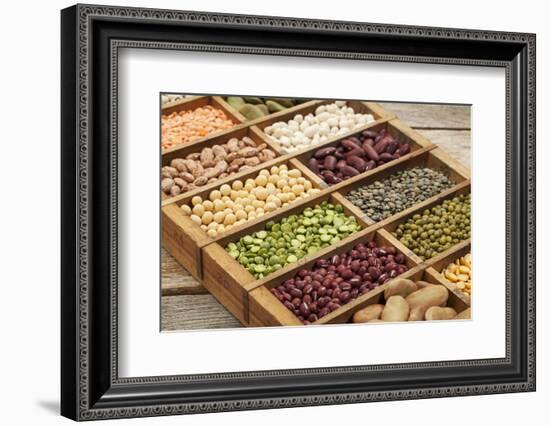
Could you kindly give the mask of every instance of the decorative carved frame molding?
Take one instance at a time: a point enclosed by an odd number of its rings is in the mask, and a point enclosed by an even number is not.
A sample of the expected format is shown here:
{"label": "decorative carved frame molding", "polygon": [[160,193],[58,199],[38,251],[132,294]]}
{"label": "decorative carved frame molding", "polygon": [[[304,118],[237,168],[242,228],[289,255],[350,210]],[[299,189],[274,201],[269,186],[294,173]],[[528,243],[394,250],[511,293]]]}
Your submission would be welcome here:
{"label": "decorative carved frame molding", "polygon": [[[256,409],[528,391],[535,390],[535,38],[533,34],[315,20],[117,7],[77,5],[62,12],[63,118],[62,251],[62,414],[80,420]],[[123,47],[305,56],[346,59],[490,66],[506,68],[506,151],[507,241],[506,278],[506,358],[497,359],[350,367],[136,378],[119,378],[117,372],[117,127],[117,91],[118,49]],[[313,32],[327,36],[371,36],[378,40],[408,40],[412,43],[466,43],[480,44],[480,52],[471,57],[383,53],[384,43],[373,44],[375,52],[364,52],[259,46],[231,45],[163,40],[158,41],[110,37],[109,42],[102,89],[109,100],[108,155],[109,200],[100,206],[93,192],[95,183],[90,160],[94,146],[93,118],[97,88],[91,78],[92,63],[99,45],[93,43],[93,22],[125,23],[135,22],[152,28],[163,25],[222,27],[228,29],[270,30],[289,34]],[[109,291],[98,296],[91,271],[95,268],[92,245],[96,239],[91,226],[95,211],[100,208],[106,209],[109,219],[110,238],[105,247],[109,253],[109,265],[102,265],[109,277]],[[354,377],[363,374],[397,374],[411,371],[424,372],[442,380],[437,385],[422,387],[411,386],[371,390],[373,383],[358,392]],[[481,365],[488,369],[515,366],[519,372],[515,379],[462,385],[447,384],[446,374],[451,368],[468,370]],[[327,392],[276,389],[277,378],[317,381]],[[205,397],[225,381],[250,381],[250,391],[244,384],[242,394]],[[501,46],[504,53],[487,58],[482,49],[486,45]],[[97,312],[97,302],[104,302],[110,309]],[[169,398],[165,392],[182,389],[176,398]],[[511,303],[521,296],[521,312]],[[97,322],[110,325],[99,331]],[[508,58],[505,53],[514,52],[514,45],[518,53]],[[105,342],[96,349],[90,342]],[[242,397],[253,390],[254,397]],[[514,281],[520,292],[512,287]],[[332,383],[337,377],[340,385]]]}

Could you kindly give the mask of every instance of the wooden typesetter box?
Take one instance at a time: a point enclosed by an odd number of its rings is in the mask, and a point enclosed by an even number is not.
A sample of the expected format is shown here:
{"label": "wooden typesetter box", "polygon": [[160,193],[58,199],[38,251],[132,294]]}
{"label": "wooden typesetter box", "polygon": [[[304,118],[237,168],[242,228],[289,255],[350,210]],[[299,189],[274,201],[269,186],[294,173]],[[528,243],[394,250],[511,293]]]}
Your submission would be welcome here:
{"label": "wooden typesetter box", "polygon": [[[277,153],[279,157],[245,172],[226,177],[204,187],[162,201],[162,231],[164,247],[194,276],[245,326],[301,325],[299,319],[271,293],[270,289],[296,274],[300,269],[311,267],[319,259],[349,250],[359,243],[373,240],[382,245],[391,245],[404,255],[409,270],[400,276],[446,286],[449,291],[448,305],[460,312],[470,308],[470,299],[454,287],[439,273],[443,267],[470,250],[470,240],[463,241],[431,259],[424,261],[400,243],[392,234],[396,227],[416,213],[440,203],[444,200],[470,191],[470,175],[468,170],[435,145],[376,104],[362,103],[350,106],[368,111],[377,119],[364,128],[379,130],[384,127],[399,141],[411,144],[411,152],[400,158],[335,185],[328,186],[308,168],[307,161],[316,149],[333,144],[357,131],[288,155],[261,130],[276,121],[291,119],[297,113],[307,114],[326,101],[309,101],[286,110],[255,120],[244,122],[231,129],[198,142],[163,153],[163,164],[167,164],[175,156],[195,152],[201,147],[223,142],[232,137],[247,135],[259,143],[268,143]],[[224,246],[242,237],[265,228],[265,223],[270,220],[277,221],[286,216],[298,213],[325,200],[344,206],[346,214],[354,216],[363,229],[336,244],[321,250],[258,280],[227,253]],[[320,190],[320,194],[302,199],[230,230],[214,238],[208,237],[204,231],[181,212],[180,206],[189,202],[194,195],[206,195],[223,184],[256,176],[261,170],[279,164],[287,164],[289,168],[296,168]],[[418,166],[439,170],[448,175],[455,184],[452,188],[376,223],[344,197],[351,190],[389,176],[398,171]],[[349,322],[356,311],[369,304],[381,302],[386,283],[353,300],[319,320],[314,324],[335,324]]]}

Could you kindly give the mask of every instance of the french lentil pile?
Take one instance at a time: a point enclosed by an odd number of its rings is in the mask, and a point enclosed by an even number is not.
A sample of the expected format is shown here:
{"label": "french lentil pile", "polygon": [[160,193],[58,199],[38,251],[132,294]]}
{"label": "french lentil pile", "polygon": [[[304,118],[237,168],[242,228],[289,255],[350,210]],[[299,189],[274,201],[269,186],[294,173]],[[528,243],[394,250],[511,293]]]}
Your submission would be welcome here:
{"label": "french lentil pile", "polygon": [[444,191],[452,187],[454,183],[445,174],[428,168],[416,167],[395,173],[387,178],[355,189],[349,192],[346,197],[376,222],[380,221]]}
{"label": "french lentil pile", "polygon": [[453,245],[470,237],[470,220],[471,198],[470,194],[466,195],[462,194],[424,211],[422,214],[416,214],[404,223],[399,225],[393,233],[403,245],[410,249],[423,260],[436,256],[438,253],[448,249]]}

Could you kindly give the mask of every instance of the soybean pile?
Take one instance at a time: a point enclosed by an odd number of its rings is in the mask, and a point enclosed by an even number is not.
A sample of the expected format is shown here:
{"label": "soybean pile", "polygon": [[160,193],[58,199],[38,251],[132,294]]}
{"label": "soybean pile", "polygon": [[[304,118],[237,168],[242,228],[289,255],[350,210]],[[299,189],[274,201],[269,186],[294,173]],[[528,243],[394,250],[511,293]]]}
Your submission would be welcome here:
{"label": "soybean pile", "polygon": [[469,238],[471,234],[470,224],[471,198],[470,194],[465,195],[461,194],[453,198],[413,216],[404,223],[400,224],[393,233],[403,245],[410,249],[423,260],[429,259],[446,250],[463,240]]}
{"label": "soybean pile", "polygon": [[410,169],[399,171],[385,179],[376,181],[371,184],[359,187],[349,192],[346,197],[356,206],[360,208],[369,218],[376,222],[380,221],[444,191],[452,187],[455,183],[442,172],[428,168],[416,167]]}
{"label": "soybean pile", "polygon": [[301,214],[285,217],[279,222],[270,221],[266,223],[265,229],[242,237],[236,243],[229,243],[226,247],[226,251],[253,275],[257,280],[285,266],[296,262],[307,255],[312,254],[337,242],[361,229],[354,216],[347,216],[344,211],[343,206],[333,204],[325,201],[320,204],[306,208]]}

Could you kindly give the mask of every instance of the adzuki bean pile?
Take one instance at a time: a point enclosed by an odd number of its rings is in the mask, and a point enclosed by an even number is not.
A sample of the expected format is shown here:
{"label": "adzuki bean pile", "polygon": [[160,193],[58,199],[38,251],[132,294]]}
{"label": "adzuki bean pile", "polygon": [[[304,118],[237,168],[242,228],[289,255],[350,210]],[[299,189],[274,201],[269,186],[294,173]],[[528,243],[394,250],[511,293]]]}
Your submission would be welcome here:
{"label": "adzuki bean pile", "polygon": [[410,143],[401,144],[385,129],[378,131],[366,130],[354,136],[342,139],[336,146],[325,147],[317,150],[308,162],[309,168],[322,178],[329,185],[335,184],[398,158],[410,152]]}
{"label": "adzuki bean pile", "polygon": [[377,246],[375,242],[371,241],[366,244],[361,243],[356,245],[353,249],[343,254],[335,255],[328,259],[321,259],[317,261],[312,269],[302,269],[292,278],[288,279],[278,286],[271,289],[272,294],[279,300],[306,325],[314,322],[333,311],[391,279],[407,271],[404,255],[391,246]]}

